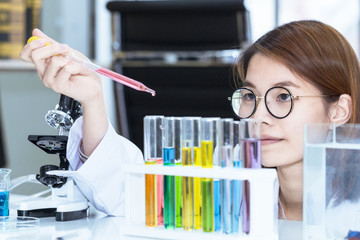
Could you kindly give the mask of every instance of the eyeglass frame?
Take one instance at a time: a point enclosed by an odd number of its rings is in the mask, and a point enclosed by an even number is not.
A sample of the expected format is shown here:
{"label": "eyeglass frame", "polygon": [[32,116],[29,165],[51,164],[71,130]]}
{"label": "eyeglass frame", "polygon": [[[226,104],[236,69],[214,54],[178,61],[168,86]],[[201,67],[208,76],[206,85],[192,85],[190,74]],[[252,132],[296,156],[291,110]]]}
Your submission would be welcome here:
{"label": "eyeglass frame", "polygon": [[[248,88],[244,87],[236,89],[230,98],[229,96],[228,99],[229,100],[233,110],[236,115],[237,116],[241,119],[247,119],[251,117],[256,111],[259,103],[260,103],[260,100],[258,101],[256,100],[260,99],[265,99],[269,91],[276,88],[280,88],[285,90],[290,94],[291,102],[291,106],[289,111],[285,116],[281,117],[276,116],[270,111],[268,106],[266,102],[265,103],[266,108],[270,115],[278,119],[283,119],[287,117],[292,111],[294,103],[293,100],[296,100],[302,97],[337,97],[334,95],[295,95],[288,89],[282,86],[275,86],[270,88],[266,91],[264,96],[257,96],[254,91]],[[251,114],[247,117],[243,118],[238,115],[239,114],[234,111],[232,100],[232,96],[234,95],[234,93],[241,89],[247,90],[254,94],[255,98],[255,105],[253,110]]]}

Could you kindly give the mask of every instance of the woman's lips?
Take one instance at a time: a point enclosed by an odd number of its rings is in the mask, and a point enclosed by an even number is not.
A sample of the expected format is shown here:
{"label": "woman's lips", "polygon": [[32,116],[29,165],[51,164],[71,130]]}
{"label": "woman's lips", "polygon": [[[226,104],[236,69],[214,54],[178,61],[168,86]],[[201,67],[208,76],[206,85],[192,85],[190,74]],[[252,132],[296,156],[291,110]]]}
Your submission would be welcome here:
{"label": "woman's lips", "polygon": [[284,139],[268,136],[262,136],[261,141],[261,145],[265,145],[274,144],[279,142],[283,140]]}

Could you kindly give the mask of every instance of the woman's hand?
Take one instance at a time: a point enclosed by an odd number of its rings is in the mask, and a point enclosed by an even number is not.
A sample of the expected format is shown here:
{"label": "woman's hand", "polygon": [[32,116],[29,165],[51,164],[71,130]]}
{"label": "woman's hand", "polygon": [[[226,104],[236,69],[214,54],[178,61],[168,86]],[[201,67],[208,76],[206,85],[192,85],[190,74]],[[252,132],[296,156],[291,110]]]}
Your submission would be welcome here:
{"label": "woman's hand", "polygon": [[21,58],[34,64],[38,74],[44,85],[52,89],[57,92],[77,100],[81,103],[83,110],[83,147],[85,155],[91,155],[106,133],[108,126],[108,121],[102,91],[101,81],[97,73],[88,69],[82,65],[67,59],[63,56],[70,52],[81,58],[86,59],[85,56],[63,44],[61,44],[50,38],[38,29],[33,29],[33,35],[41,39],[34,40],[25,45],[20,54]]}
{"label": "woman's hand", "polygon": [[33,29],[33,36],[36,36],[40,38],[26,44],[20,54],[21,58],[28,62],[32,62],[35,66],[38,74],[44,85],[52,89],[57,92],[78,100],[82,105],[86,105],[98,100],[103,97],[101,83],[99,76],[94,72],[88,69],[84,66],[67,59],[64,56],[70,52],[83,59],[88,59],[80,53],[75,51],[65,44],[61,44],[50,38],[38,29]]}

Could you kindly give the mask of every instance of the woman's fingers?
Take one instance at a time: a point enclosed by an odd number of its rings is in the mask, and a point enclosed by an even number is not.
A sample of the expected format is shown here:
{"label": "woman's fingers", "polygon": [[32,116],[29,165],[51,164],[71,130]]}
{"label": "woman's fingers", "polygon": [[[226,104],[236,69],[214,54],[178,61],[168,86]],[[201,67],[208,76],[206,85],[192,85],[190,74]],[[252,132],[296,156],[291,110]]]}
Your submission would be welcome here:
{"label": "woman's fingers", "polygon": [[21,52],[20,53],[20,57],[24,60],[28,62],[32,62],[32,60],[31,56],[33,51],[42,47],[46,46],[47,42],[45,39],[40,38],[40,39],[35,40],[25,45]]}
{"label": "woman's fingers", "polygon": [[32,61],[31,55],[33,51],[39,48],[52,44],[57,42],[50,38],[38,29],[34,29],[32,33],[34,38],[34,36],[39,38],[40,39],[33,40],[25,45],[21,52],[20,53],[20,57],[24,60],[30,62]]}
{"label": "woman's fingers", "polygon": [[43,81],[44,85],[52,89],[56,92],[61,93],[74,98],[78,90],[76,90],[78,85],[77,81],[79,80],[79,76],[86,76],[90,74],[89,70],[78,64],[77,63],[69,62],[61,56],[55,56],[51,58],[51,59],[45,72],[44,71]]}
{"label": "woman's fingers", "polygon": [[43,68],[43,74],[39,77],[42,79],[43,83],[46,87],[54,89],[56,85],[56,81],[55,79],[58,74],[59,71],[69,63],[70,62],[63,57],[61,56],[53,56],[49,61],[47,64],[47,66],[44,70]]}
{"label": "woman's fingers", "polygon": [[47,42],[51,44],[53,43],[57,43],[56,41],[49,37],[40,30],[37,28],[35,28],[32,33],[33,36],[37,36],[41,38],[46,40]]}
{"label": "woman's fingers", "polygon": [[43,78],[43,75],[48,63],[52,57],[60,57],[65,59],[63,60],[67,60],[62,56],[70,49],[67,45],[61,44],[56,43],[49,46],[48,46],[33,50],[30,57],[36,68],[41,79]]}

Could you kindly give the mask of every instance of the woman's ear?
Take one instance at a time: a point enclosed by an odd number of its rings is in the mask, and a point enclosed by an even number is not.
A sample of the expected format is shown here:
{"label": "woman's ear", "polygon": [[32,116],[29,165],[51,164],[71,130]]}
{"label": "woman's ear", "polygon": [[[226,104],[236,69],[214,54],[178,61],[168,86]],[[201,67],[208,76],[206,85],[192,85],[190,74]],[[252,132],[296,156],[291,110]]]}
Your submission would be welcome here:
{"label": "woman's ear", "polygon": [[336,124],[338,126],[344,124],[348,122],[351,116],[352,112],[352,101],[351,97],[347,94],[341,94],[338,101],[332,105],[330,113],[330,118],[331,122]]}

